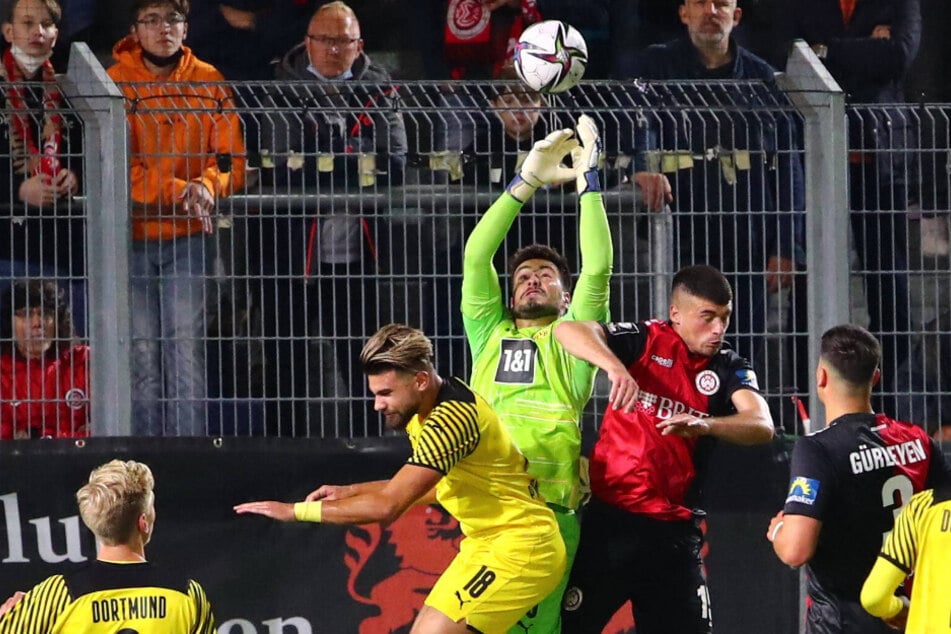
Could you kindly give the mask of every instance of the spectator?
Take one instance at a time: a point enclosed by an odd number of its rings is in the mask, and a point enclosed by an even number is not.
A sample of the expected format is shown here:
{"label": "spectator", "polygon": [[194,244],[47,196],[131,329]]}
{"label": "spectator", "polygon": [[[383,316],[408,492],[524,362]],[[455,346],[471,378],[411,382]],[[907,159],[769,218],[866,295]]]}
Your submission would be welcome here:
{"label": "spectator", "polygon": [[[350,6],[336,0],[319,7],[310,20],[304,41],[288,51],[275,71],[278,80],[306,80],[309,87],[281,90],[273,98],[276,106],[294,108],[295,112],[265,121],[264,143],[274,162],[273,178],[276,188],[294,192],[318,192],[324,201],[349,191],[377,191],[377,187],[402,184],[406,161],[407,139],[402,116],[392,107],[395,90],[386,71],[372,62],[363,49],[359,21]],[[292,221],[292,233],[305,235],[304,277],[316,276],[315,293],[297,285],[291,292],[292,302],[287,311],[307,310],[306,320],[318,313],[320,336],[334,339],[336,361],[352,397],[366,395],[359,359],[362,340],[374,332],[377,309],[377,292],[372,285],[376,259],[372,220],[360,213],[370,211],[348,203],[349,210],[312,218],[307,223]],[[355,399],[355,405],[364,404],[354,417],[350,433],[359,433],[372,411],[368,399]],[[299,395],[306,393],[306,368],[290,366]],[[355,82],[377,83],[372,88]],[[288,362],[279,361],[283,370]]]}
{"label": "spectator", "polygon": [[0,228],[0,292],[5,291],[11,278],[44,276],[68,279],[78,328],[83,332],[85,306],[83,221],[80,215],[73,216],[70,197],[79,191],[81,180],[81,125],[63,109],[68,106],[56,83],[55,72],[50,60],[57,38],[61,12],[56,0],[15,0],[5,4],[2,17],[4,37],[11,46],[4,52],[0,72],[3,84],[0,106],[7,110],[0,139],[0,167],[4,176],[0,181],[0,202],[6,209]]}
{"label": "spectator", "polygon": [[774,426],[749,362],[722,346],[733,308],[732,291],[726,278],[714,268],[702,265],[683,268],[673,277],[668,323],[657,320],[606,324],[561,320],[555,327],[555,337],[569,352],[602,368],[613,385],[590,461],[591,500],[585,509],[580,543],[564,599],[562,631],[600,633],[616,611],[628,600],[632,602],[638,634],[712,632],[709,594],[701,557],[704,541],[702,523],[705,513],[696,507],[703,466],[716,439],[749,446],[770,441]]}
{"label": "spectator", "polygon": [[421,7],[420,19],[413,20],[414,40],[419,47],[426,75],[429,79],[490,79],[496,77],[503,66],[512,60],[517,41],[524,29],[543,19],[535,0],[425,0]]}
{"label": "spectator", "polygon": [[201,585],[178,570],[158,568],[146,560],[145,551],[155,529],[154,478],[148,466],[140,462],[113,460],[92,471],[88,483],[76,492],[80,518],[95,536],[97,559],[72,573],[51,575],[26,593],[17,593],[0,607],[0,633],[86,632],[92,634],[111,632],[162,632],[168,634],[212,634],[216,632],[210,603]]}
{"label": "spectator", "polygon": [[[865,291],[870,330],[881,338],[884,355],[882,370],[882,391],[886,394],[895,392],[898,369],[909,350],[910,306],[907,253],[908,249],[907,216],[909,167],[903,151],[912,140],[911,119],[899,108],[863,107],[858,104],[894,104],[904,101],[903,82],[919,48],[922,27],[919,0],[807,0],[786,4],[779,25],[783,56],[794,39],[804,39],[814,50],[846,94],[848,119],[849,201],[854,242],[865,276]],[[878,409],[894,411],[893,404]]]}
{"label": "spectator", "polygon": [[35,279],[17,281],[4,293],[0,308],[0,440],[40,437],[81,437],[87,435],[88,413],[87,370],[89,347],[75,342],[70,309],[65,293],[55,282]]}
{"label": "spectator", "polygon": [[193,52],[197,57],[211,64],[230,80],[267,80],[273,77],[273,66],[285,51],[288,42],[298,41],[303,38],[307,20],[318,3],[316,0],[231,0],[224,2],[213,0],[194,0],[189,18],[189,41]]}
{"label": "spectator", "polygon": [[188,0],[136,0],[131,3],[132,21],[129,35],[115,45],[113,55],[118,62],[107,71],[120,86],[128,101],[131,152],[132,244],[130,258],[130,298],[132,309],[132,338],[133,432],[138,435],[201,435],[206,431],[206,376],[204,339],[210,268],[214,255],[215,210],[217,201],[244,186],[245,154],[240,122],[231,109],[231,92],[219,83],[224,79],[215,68],[199,60],[182,43],[187,31]]}
{"label": "spectator", "polygon": [[543,116],[544,106],[541,94],[529,89],[518,78],[513,64],[508,64],[501,70],[497,79],[506,83],[490,86],[487,103],[478,103],[468,96],[447,96],[445,104],[447,111],[441,121],[446,121],[445,148],[451,152],[462,152],[462,163],[460,172],[449,175],[454,181],[460,177],[466,185],[498,185],[507,182],[516,175],[520,161],[525,158],[535,141],[544,138],[548,130],[548,122]]}
{"label": "spectator", "polygon": [[[947,586],[951,580],[951,544],[948,537],[951,527],[951,483],[917,493],[902,510],[896,519],[894,529],[889,533],[872,569],[862,588],[861,601],[867,611],[882,618],[888,624],[909,634],[939,633],[950,629],[951,599]],[[914,575],[910,605],[907,596],[896,596],[895,592],[909,575]]]}
{"label": "spectator", "polygon": [[[736,351],[758,366],[763,358],[762,342],[766,327],[767,295],[797,282],[792,302],[797,332],[805,333],[805,286],[793,273],[804,266],[804,178],[792,122],[781,112],[750,116],[760,108],[787,105],[774,83],[774,70],[766,62],[735,43],[732,33],[743,15],[735,0],[683,0],[679,12],[687,33],[680,39],[652,46],[637,58],[633,71],[637,78],[652,80],[759,80],[766,85],[730,95],[732,108],[713,114],[707,106],[716,95],[698,87],[702,102],[691,102],[691,93],[661,86],[647,87],[647,106],[658,110],[645,112],[647,123],[635,133],[634,179],[650,212],[659,212],[669,203],[675,222],[675,268],[702,262],[721,269],[731,281],[742,310],[736,314]],[[800,363],[796,378],[800,391],[808,387],[808,369]],[[687,107],[687,114],[667,115],[666,109]],[[805,336],[795,341],[803,360]]]}
{"label": "spectator", "polygon": [[921,428],[873,412],[871,392],[880,375],[881,347],[873,335],[859,326],[844,325],[831,328],[822,335],[820,358],[816,371],[817,395],[825,407],[826,429],[800,439],[795,445],[790,464],[790,486],[784,509],[771,519],[766,535],[780,561],[795,567],[808,564],[808,603],[805,631],[810,634],[884,634],[891,631],[885,624],[865,612],[860,602],[860,591],[899,509],[910,500],[913,493],[948,481],[948,471],[940,448]]}

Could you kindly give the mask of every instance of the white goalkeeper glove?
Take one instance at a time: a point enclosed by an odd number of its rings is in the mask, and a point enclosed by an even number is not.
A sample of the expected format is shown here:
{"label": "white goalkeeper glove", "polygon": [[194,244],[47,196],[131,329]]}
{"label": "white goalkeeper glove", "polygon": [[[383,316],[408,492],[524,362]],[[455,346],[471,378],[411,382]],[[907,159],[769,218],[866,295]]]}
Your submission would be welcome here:
{"label": "white goalkeeper glove", "polygon": [[580,143],[572,152],[572,161],[575,168],[577,191],[579,195],[589,192],[600,192],[600,184],[598,167],[602,149],[602,145],[597,126],[592,118],[586,115],[581,115],[577,122],[577,132]]}
{"label": "white goalkeeper glove", "polygon": [[518,175],[509,183],[507,190],[514,198],[524,203],[531,197],[537,188],[548,184],[567,181],[575,176],[576,170],[565,165],[562,159],[578,147],[578,142],[572,138],[574,132],[568,128],[550,133],[545,139],[536,142],[522,164]]}

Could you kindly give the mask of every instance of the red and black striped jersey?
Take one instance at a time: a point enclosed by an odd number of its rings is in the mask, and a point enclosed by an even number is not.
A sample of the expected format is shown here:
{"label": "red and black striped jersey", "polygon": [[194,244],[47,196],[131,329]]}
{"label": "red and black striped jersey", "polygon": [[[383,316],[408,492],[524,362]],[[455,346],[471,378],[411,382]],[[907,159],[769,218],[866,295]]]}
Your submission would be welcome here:
{"label": "red and black striped jersey", "polygon": [[858,601],[863,582],[871,569],[895,518],[914,493],[943,481],[947,472],[942,452],[922,428],[910,423],[896,421],[883,414],[856,413],[839,417],[823,429],[799,440],[793,450],[790,468],[790,485],[784,509],[785,514],[810,516],[822,522],[816,552],[809,563],[811,594],[813,587],[844,600]]}
{"label": "red and black striped jersey", "polygon": [[590,457],[591,492],[603,501],[630,512],[647,515],[659,520],[689,519],[693,513],[684,503],[697,474],[694,457],[697,441],[672,435],[662,436],[656,427],[657,423],[679,413],[688,412],[700,417],[728,415],[736,412],[730,396],[739,389],[758,390],[756,375],[749,363],[731,350],[722,350],[712,357],[691,353],[683,340],[667,322],[647,321],[639,323],[614,323],[604,325],[608,346],[626,366],[640,387],[636,409],[630,414],[609,407],[605,410],[598,439]]}

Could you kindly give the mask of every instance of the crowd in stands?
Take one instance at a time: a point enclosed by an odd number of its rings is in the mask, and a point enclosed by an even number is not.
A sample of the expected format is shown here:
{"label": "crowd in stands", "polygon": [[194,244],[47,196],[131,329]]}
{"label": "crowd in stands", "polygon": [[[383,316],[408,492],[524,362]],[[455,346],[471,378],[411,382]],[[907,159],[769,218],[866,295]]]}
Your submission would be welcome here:
{"label": "crowd in stands", "polygon": [[[8,0],[4,11],[3,97],[8,114],[0,159],[6,167],[0,191],[12,221],[0,223],[0,292],[17,278],[58,279],[68,292],[75,326],[49,335],[55,339],[85,335],[83,211],[70,202],[82,190],[81,126],[68,115],[53,75],[64,67],[68,42],[87,40],[102,58],[130,104],[132,232],[130,270],[134,433],[146,435],[205,434],[212,388],[204,338],[214,297],[215,213],[222,201],[251,182],[270,193],[380,191],[406,181],[411,149],[401,114],[386,107],[394,97],[393,79],[509,79],[480,102],[447,91],[439,104],[449,111],[475,107],[491,113],[488,125],[448,125],[436,145],[474,159],[432,177],[498,187],[514,175],[519,157],[561,121],[542,115],[543,100],[516,82],[510,58],[520,31],[541,19],[564,19],[584,33],[590,51],[587,79],[762,79],[765,91],[748,95],[748,107],[776,102],[773,73],[783,69],[792,39],[805,39],[847,93],[849,103],[890,103],[922,99],[951,101],[948,40],[937,26],[949,24],[946,4],[936,0],[809,0],[808,7],[773,0],[644,0],[425,0],[413,11],[401,11],[397,2],[288,0],[134,0],[128,12],[115,12],[112,3],[92,0]],[[604,135],[635,158],[618,180],[635,185],[650,212],[669,205],[676,218],[675,269],[698,260],[724,269],[748,313],[737,313],[738,347],[745,357],[760,359],[755,335],[765,330],[767,294],[791,287],[791,329],[805,334],[804,189],[799,136],[790,121],[758,126],[745,121],[742,112],[670,126],[606,127]],[[382,324],[373,220],[342,205],[331,214],[282,213],[258,227],[278,240],[260,240],[262,323],[271,367],[260,394],[277,408],[270,419],[290,421],[305,414],[312,381],[311,339],[329,340],[346,395],[365,395],[358,355],[364,340]],[[849,124],[849,170],[853,237],[866,279],[870,328],[884,337],[886,391],[894,391],[912,331],[905,253],[908,209],[913,205],[940,211],[942,200],[919,201],[918,191],[939,191],[941,182],[915,188],[902,151],[908,134],[898,113],[880,108],[868,116],[853,111]],[[669,170],[656,163],[658,151],[703,152],[712,146],[733,149],[741,137],[744,152],[767,158],[750,166],[736,152],[693,170]],[[229,104],[253,104],[296,114],[243,121]],[[311,82],[297,93],[268,90],[269,80]],[[356,404],[346,413],[353,421],[372,421],[373,411]],[[801,362],[793,382],[806,391],[809,369]],[[688,128],[719,130],[719,139],[687,134]],[[257,80],[255,87],[226,87],[222,80]],[[805,359],[804,337],[796,337],[794,358]],[[664,99],[648,92],[633,108]],[[54,435],[41,422],[27,435]],[[31,311],[35,304],[14,299],[13,309]],[[24,353],[18,342],[8,352],[19,363]],[[366,434],[370,422],[351,426],[349,433]],[[347,82],[380,82],[378,91]],[[193,82],[188,91],[167,82]],[[745,264],[733,258],[747,248]]]}

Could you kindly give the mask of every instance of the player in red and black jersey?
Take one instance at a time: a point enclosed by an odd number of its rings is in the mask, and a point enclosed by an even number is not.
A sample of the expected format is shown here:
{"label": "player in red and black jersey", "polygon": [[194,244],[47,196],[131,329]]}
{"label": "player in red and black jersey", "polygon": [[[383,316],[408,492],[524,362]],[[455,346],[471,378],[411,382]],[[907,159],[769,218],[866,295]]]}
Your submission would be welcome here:
{"label": "player in red and black jersey", "polygon": [[860,326],[842,325],[830,329],[822,336],[820,358],[816,374],[817,394],[825,408],[827,428],[799,440],[793,450],[790,471],[790,486],[784,509],[773,518],[766,533],[779,559],[792,566],[808,565],[808,588],[807,633],[812,634],[861,634],[894,632],[880,620],[866,613],[859,602],[861,588],[901,507],[918,491],[935,486],[948,477],[946,464],[940,449],[921,428],[872,411],[871,392],[880,377],[881,348],[874,336]]}
{"label": "player in red and black jersey", "polygon": [[626,600],[632,601],[638,634],[711,632],[710,602],[699,554],[704,540],[698,523],[704,514],[690,505],[697,482],[696,454],[707,441],[718,438],[741,444],[765,443],[773,437],[773,423],[750,362],[722,347],[732,310],[732,289],[720,271],[708,266],[690,266],[679,271],[673,281],[668,322],[652,321],[601,325],[593,322],[565,322],[556,326],[555,335],[568,351],[604,369],[612,383],[609,408],[605,411],[598,440],[590,458],[592,499],[583,514],[581,541],[564,600],[563,633],[599,632]]}

